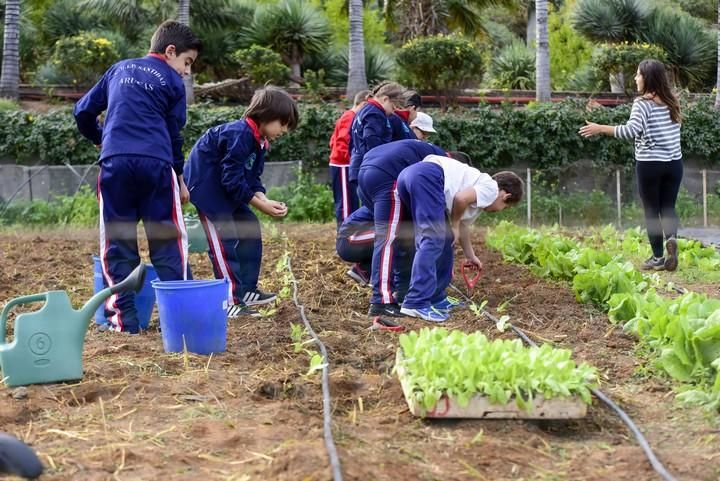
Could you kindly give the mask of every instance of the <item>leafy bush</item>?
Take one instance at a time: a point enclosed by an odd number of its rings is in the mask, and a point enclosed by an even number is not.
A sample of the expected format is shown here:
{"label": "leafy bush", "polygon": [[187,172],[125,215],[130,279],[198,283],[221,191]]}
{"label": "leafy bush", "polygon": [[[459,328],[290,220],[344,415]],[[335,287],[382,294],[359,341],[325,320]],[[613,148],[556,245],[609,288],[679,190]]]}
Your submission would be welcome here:
{"label": "leafy bush", "polygon": [[267,196],[274,200],[285,202],[288,208],[288,213],[284,220],[291,222],[329,222],[335,219],[334,212],[332,191],[328,185],[316,183],[311,175],[298,171],[298,179],[285,187],[277,187],[269,189]]}
{"label": "leafy bush", "polygon": [[549,42],[552,47],[550,51],[550,60],[551,78],[554,88],[558,90],[563,90],[569,87],[571,81],[577,77],[578,73],[590,60],[593,49],[592,43],[579,34],[571,25],[571,14],[576,4],[575,0],[568,0],[558,12],[550,12],[548,25],[549,33]]}
{"label": "leafy bush", "polygon": [[420,90],[437,92],[451,96],[459,89],[478,84],[481,80],[484,68],[484,61],[478,45],[458,35],[437,35],[429,37],[420,37],[410,41],[401,48],[397,57],[398,64],[403,70],[404,76],[402,80]]}
{"label": "leafy bush", "polygon": [[15,224],[44,226],[49,225],[69,225],[87,227],[95,226],[97,222],[99,209],[96,194],[85,184],[75,196],[59,196],[51,202],[40,201],[26,202],[14,202],[7,206],[0,206],[0,225],[10,225]]}
{"label": "leafy bush", "polygon": [[257,45],[253,45],[249,48],[236,51],[233,56],[239,63],[242,69],[250,78],[254,85],[261,86],[269,82],[276,85],[284,85],[290,73],[290,68],[283,63],[282,58],[279,54],[268,48]]}
{"label": "leafy bush", "polygon": [[490,86],[494,88],[505,88],[514,89],[531,90],[535,88],[535,53],[522,42],[517,41],[502,49],[496,54],[492,58],[488,74]]}
{"label": "leafy bush", "polygon": [[645,43],[633,43],[623,42],[615,44],[605,44],[599,47],[593,54],[593,59],[592,63],[601,75],[614,75],[619,79],[623,79],[623,87],[627,93],[635,92],[636,88],[634,78],[638,66],[641,61],[648,59],[654,59],[664,63],[667,59],[667,55],[661,47]]}
{"label": "leafy bush", "polygon": [[110,40],[91,33],[81,33],[75,36],[62,38],[56,42],[54,52],[51,59],[53,64],[60,73],[66,73],[73,78],[73,82],[79,85],[92,85],[106,69],[120,59],[116,48]]}

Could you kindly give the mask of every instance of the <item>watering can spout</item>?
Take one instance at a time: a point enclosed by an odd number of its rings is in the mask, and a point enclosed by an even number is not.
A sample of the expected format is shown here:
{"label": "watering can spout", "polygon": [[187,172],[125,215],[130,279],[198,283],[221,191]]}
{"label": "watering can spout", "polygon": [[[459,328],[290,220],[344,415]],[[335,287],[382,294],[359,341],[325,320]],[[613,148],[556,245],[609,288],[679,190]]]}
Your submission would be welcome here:
{"label": "watering can spout", "polygon": [[111,287],[104,289],[93,296],[80,310],[84,317],[91,318],[95,312],[105,301],[110,295],[122,292],[131,291],[139,292],[143,285],[146,273],[145,265],[142,263],[137,266],[125,280]]}

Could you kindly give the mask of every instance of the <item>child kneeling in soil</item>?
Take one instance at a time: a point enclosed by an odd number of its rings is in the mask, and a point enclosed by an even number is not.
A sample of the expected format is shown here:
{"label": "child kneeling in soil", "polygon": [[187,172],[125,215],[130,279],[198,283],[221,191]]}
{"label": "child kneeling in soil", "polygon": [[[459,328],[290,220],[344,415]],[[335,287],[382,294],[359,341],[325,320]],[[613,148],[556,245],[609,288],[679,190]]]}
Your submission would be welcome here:
{"label": "child kneeling in soil", "polygon": [[286,204],[267,198],[260,178],[264,167],[264,157],[269,144],[268,139],[273,140],[297,126],[298,113],[295,101],[284,91],[274,87],[267,87],[255,92],[243,119],[211,128],[198,139],[189,156],[184,171],[191,201],[196,207],[210,246],[208,252],[216,278],[227,278],[230,282],[228,318],[243,315],[259,316],[258,312],[249,306],[268,304],[276,299],[276,294],[262,292],[257,285],[261,264],[262,250],[260,223],[249,205],[272,217],[284,217],[287,213]]}
{"label": "child kneeling in soil", "polygon": [[433,322],[443,322],[448,319],[450,310],[459,303],[448,298],[445,291],[451,280],[453,263],[453,243],[459,241],[466,259],[482,270],[482,263],[476,256],[471,242],[469,227],[481,211],[496,212],[518,203],[523,195],[523,182],[516,174],[506,171],[491,176],[454,159],[437,155],[429,155],[420,162],[409,166],[400,173],[397,183],[398,195],[414,226],[416,251],[412,266],[410,286],[402,304],[401,313]]}

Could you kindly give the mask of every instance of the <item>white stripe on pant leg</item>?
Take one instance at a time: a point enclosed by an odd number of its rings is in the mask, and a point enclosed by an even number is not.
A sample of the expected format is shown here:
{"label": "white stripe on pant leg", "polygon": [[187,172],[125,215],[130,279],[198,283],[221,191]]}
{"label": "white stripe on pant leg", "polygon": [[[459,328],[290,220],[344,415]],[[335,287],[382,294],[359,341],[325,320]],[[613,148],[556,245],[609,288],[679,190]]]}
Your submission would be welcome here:
{"label": "white stripe on pant leg", "polygon": [[[106,258],[108,249],[105,225],[103,211],[104,213],[104,203],[100,186],[100,173],[98,179],[97,191],[99,206],[99,227],[100,249],[100,259],[102,272],[109,287],[111,287],[115,284],[109,274]],[[105,308],[115,313],[107,320],[110,324],[112,329],[119,332],[122,331],[123,323],[120,311],[117,306],[118,294],[112,294],[105,302]]]}
{"label": "white stripe on pant leg", "polygon": [[350,215],[349,198],[349,187],[347,175],[347,167],[340,167],[341,182],[342,194],[342,215],[344,220]]}
{"label": "white stripe on pant leg", "polygon": [[172,172],[173,186],[173,207],[176,220],[175,224],[180,234],[181,239],[181,253],[180,251],[183,274],[183,280],[187,280],[188,274],[188,236],[182,211],[182,205],[180,197],[180,189],[178,181],[174,171],[171,167]]}
{"label": "white stripe on pant leg", "polygon": [[367,241],[374,240],[375,235],[374,230],[369,231],[364,231],[353,234],[348,237],[348,241],[352,243],[363,243]]}
{"label": "white stripe on pant leg", "polygon": [[380,277],[379,275],[380,287],[380,291],[383,303],[390,303],[392,300],[392,296],[390,284],[390,267],[392,260],[394,239],[396,238],[400,215],[400,204],[398,195],[396,189],[393,187],[390,217],[390,221],[387,230],[387,235],[381,256]]}
{"label": "white stripe on pant leg", "polygon": [[205,220],[208,232],[210,235],[210,242],[215,257],[216,263],[220,269],[222,274],[229,282],[229,294],[228,301],[230,305],[235,304],[233,292],[234,294],[235,283],[229,272],[229,267],[227,265],[216,229],[210,220],[206,216]]}

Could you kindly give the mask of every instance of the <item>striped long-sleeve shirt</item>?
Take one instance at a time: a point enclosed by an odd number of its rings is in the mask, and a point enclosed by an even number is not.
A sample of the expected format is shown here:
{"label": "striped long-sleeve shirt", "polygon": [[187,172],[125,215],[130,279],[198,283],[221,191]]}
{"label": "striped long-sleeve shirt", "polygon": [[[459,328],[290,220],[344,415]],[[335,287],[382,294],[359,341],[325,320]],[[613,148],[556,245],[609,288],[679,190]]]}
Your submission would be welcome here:
{"label": "striped long-sleeve shirt", "polygon": [[682,158],[680,134],[680,124],[672,121],[668,106],[660,105],[651,100],[638,97],[633,104],[630,118],[626,124],[616,126],[614,130],[614,137],[628,139],[635,138],[635,155],[636,161],[670,161]]}

